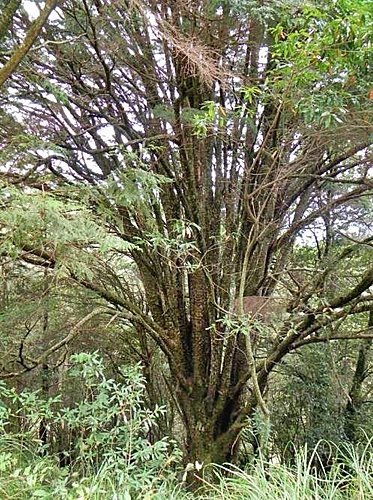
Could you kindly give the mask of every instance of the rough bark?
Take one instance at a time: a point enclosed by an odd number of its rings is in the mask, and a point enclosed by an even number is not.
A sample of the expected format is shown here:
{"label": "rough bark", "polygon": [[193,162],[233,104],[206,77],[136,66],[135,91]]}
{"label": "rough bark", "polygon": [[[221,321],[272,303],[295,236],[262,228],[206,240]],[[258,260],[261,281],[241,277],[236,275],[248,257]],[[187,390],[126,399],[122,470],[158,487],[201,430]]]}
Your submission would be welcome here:
{"label": "rough bark", "polygon": [[5,39],[12,24],[14,16],[18,9],[21,4],[21,0],[8,0],[4,8],[1,13],[0,20],[0,43]]}

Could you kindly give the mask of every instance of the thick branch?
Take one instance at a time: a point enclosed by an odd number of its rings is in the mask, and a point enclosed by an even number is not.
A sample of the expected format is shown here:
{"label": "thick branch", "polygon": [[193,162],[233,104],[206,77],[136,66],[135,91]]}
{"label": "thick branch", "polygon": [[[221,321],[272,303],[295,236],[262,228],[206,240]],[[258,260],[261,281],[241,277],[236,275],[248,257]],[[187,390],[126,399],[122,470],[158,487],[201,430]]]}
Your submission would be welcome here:
{"label": "thick branch", "polygon": [[21,3],[21,0],[9,0],[5,6],[1,15],[0,20],[0,42],[5,38],[12,23],[14,16],[18,9]]}
{"label": "thick branch", "polygon": [[22,44],[18,47],[4,66],[0,70],[0,89],[7,79],[14,73],[18,66],[29,51],[40,33],[40,32],[52,11],[58,5],[58,0],[46,0],[45,6],[38,17],[31,25]]}

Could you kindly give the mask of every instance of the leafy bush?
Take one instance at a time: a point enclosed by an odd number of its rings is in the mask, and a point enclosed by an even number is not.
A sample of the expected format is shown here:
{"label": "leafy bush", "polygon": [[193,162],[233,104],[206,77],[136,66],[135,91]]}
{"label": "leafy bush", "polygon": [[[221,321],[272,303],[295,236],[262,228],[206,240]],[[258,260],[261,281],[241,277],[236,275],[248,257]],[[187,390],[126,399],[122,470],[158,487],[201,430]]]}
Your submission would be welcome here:
{"label": "leafy bush", "polygon": [[[165,409],[158,407],[151,411],[144,406],[144,380],[139,366],[121,368],[123,382],[119,383],[105,376],[104,364],[97,354],[82,354],[72,355],[68,376],[83,389],[80,400],[71,407],[59,408],[60,396],[44,401],[38,392],[24,391],[20,394],[4,385],[0,385],[0,429],[3,435],[0,445],[0,491],[17,490],[19,480],[28,484],[38,492],[37,496],[56,494],[55,487],[60,493],[68,487],[74,491],[81,488],[89,495],[99,493],[100,478],[109,479],[118,489],[139,495],[158,487],[162,481],[173,476],[173,468],[180,458],[180,454],[175,445],[167,437],[152,444],[147,438],[147,434],[155,424],[156,419]],[[37,456],[49,450],[44,447],[38,438],[38,426],[43,419],[50,429],[57,425],[72,437],[69,449],[63,451],[70,465],[68,471],[58,468],[56,460],[48,457],[43,460]],[[10,432],[10,421],[27,418],[28,426],[20,433]],[[22,487],[24,495],[15,498],[30,498]]]}

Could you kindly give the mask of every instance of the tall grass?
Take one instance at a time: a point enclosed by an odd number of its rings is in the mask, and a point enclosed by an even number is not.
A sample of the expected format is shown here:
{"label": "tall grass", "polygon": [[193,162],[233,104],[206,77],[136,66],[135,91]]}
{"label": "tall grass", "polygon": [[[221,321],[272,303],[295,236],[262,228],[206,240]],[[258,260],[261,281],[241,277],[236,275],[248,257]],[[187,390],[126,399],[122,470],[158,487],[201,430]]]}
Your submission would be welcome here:
{"label": "tall grass", "polygon": [[351,446],[340,448],[332,444],[334,461],[328,468],[320,466],[316,469],[315,462],[322,463],[317,448],[310,454],[306,448],[295,454],[293,466],[269,463],[262,459],[258,460],[255,465],[246,470],[239,469],[233,465],[213,466],[212,470],[215,480],[207,481],[201,478],[201,482],[204,486],[204,492],[199,495],[199,499],[264,500],[333,500],[345,499],[358,500],[368,500],[373,498],[373,459],[372,448],[373,440],[369,439],[363,448],[355,448]]}
{"label": "tall grass", "polygon": [[26,446],[16,439],[8,435],[0,437],[0,498],[3,500],[24,500],[32,498],[52,498],[56,489],[61,493],[68,491],[65,487],[67,480],[67,471],[59,470],[53,458],[42,458],[33,451],[32,443]]}
{"label": "tall grass", "polygon": [[0,443],[0,499],[5,500],[28,500],[33,498],[79,500],[129,500],[133,499],[150,500],[190,500],[194,498],[201,500],[332,500],[348,499],[355,500],[370,500],[373,496],[373,467],[372,440],[368,440],[365,446],[356,449],[350,446],[340,448],[334,447],[334,456],[338,457],[328,470],[315,470],[314,463],[319,454],[316,448],[310,455],[309,450],[305,449],[295,455],[293,467],[280,464],[273,464],[260,459],[244,471],[233,465],[209,465],[196,480],[200,487],[199,491],[193,494],[187,491],[184,485],[176,481],[175,476],[165,474],[160,482],[158,477],[140,484],[138,489],[128,486],[128,478],[125,469],[122,474],[113,471],[110,464],[104,462],[97,471],[87,467],[83,476],[74,471],[74,468],[60,468],[55,457],[44,458],[39,456],[29,447],[22,446],[15,440],[1,438]]}

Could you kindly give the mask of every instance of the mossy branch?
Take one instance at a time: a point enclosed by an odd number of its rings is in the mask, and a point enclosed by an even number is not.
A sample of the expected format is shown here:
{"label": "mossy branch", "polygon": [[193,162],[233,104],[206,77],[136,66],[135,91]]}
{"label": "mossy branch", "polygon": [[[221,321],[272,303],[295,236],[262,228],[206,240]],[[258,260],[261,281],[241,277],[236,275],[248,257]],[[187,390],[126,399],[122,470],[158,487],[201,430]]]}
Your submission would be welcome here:
{"label": "mossy branch", "polygon": [[[0,89],[7,79],[14,73],[18,66],[29,51],[37,38],[42,28],[46,22],[49,16],[58,3],[58,0],[46,0],[44,9],[41,12],[39,16],[31,25],[22,43],[13,53],[7,62],[0,70]],[[0,31],[0,41],[1,37],[2,29],[4,29],[8,26],[6,17],[3,24],[3,18],[1,18]],[[11,10],[9,9],[8,17],[11,14]]]}
{"label": "mossy branch", "polygon": [[6,36],[10,28],[13,18],[19,7],[21,3],[21,0],[10,0],[5,6],[0,18],[0,42],[2,42]]}

